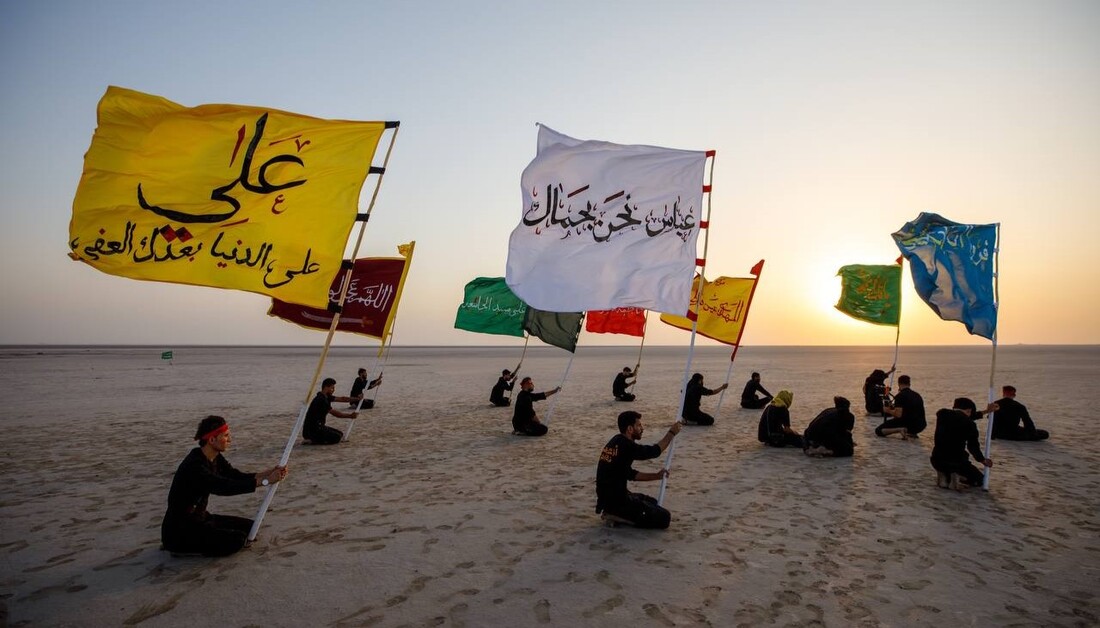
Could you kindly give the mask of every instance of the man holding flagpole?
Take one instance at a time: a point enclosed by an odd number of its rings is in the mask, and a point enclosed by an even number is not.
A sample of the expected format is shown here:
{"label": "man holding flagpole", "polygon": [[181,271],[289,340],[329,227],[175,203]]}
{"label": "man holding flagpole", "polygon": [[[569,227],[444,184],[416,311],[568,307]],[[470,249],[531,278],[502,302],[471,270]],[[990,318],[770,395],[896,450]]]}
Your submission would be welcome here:
{"label": "man holding flagpole", "polygon": [[658,504],[657,500],[647,495],[630,492],[627,488],[627,481],[654,481],[664,479],[669,472],[665,467],[654,473],[639,472],[632,467],[633,461],[657,458],[667,449],[682,427],[680,422],[674,422],[661,440],[653,445],[637,445],[644,431],[641,415],[633,411],[625,411],[619,415],[617,421],[619,432],[605,446],[601,452],[596,475],[597,495],[596,513],[602,513],[605,520],[624,522],[642,528],[668,529],[671,519],[669,511]]}
{"label": "man holding flagpole", "polygon": [[517,395],[512,425],[515,434],[530,436],[544,436],[548,431],[547,426],[541,423],[533,407],[533,402],[543,400],[561,390],[560,386],[544,392],[535,393],[533,381],[531,377],[525,377],[520,381],[521,391]]}
{"label": "man holding flagpole", "polygon": [[336,380],[332,378],[325,378],[322,383],[322,389],[315,396],[311,402],[306,413],[302,434],[304,439],[312,444],[325,445],[332,445],[340,443],[343,438],[343,433],[339,430],[326,425],[326,417],[330,414],[336,417],[353,419],[358,418],[358,412],[343,412],[332,408],[332,402],[351,402],[353,398],[334,396]]}

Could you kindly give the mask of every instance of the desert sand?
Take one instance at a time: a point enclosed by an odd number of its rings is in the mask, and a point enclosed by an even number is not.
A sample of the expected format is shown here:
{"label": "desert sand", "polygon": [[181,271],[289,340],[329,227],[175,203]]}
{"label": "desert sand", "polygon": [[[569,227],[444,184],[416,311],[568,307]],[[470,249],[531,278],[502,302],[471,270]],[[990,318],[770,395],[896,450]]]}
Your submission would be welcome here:
{"label": "desert sand", "polygon": [[[684,428],[677,441],[665,504],[674,515],[667,532],[604,526],[594,511],[594,470],[600,449],[615,432],[616,413],[628,408],[642,412],[647,442],[657,441],[674,418],[688,347],[646,347],[632,405],[610,399],[613,374],[636,360],[637,348],[579,347],[562,394],[535,405],[551,430],[540,440],[510,435],[511,410],[489,407],[487,394],[500,369],[515,367],[523,341],[512,348],[393,348],[375,409],[362,413],[347,443],[332,447],[297,447],[254,546],[225,559],[177,558],[159,549],[159,527],[173,471],[190,448],[196,423],[205,414],[225,415],[234,431],[229,461],[245,471],[272,465],[282,452],[320,354],[319,348],[15,347],[0,349],[5,450],[0,459],[0,610],[7,625],[446,626],[736,626],[779,625],[874,626],[1094,626],[1100,623],[1100,463],[1089,391],[1100,373],[1097,347],[999,347],[996,384],[1014,383],[1039,424],[1054,435],[1043,444],[994,441],[991,491],[938,489],[929,463],[935,410],[962,394],[984,402],[989,386],[989,348],[902,348],[901,370],[925,398],[931,426],[916,442],[874,437],[874,419],[857,410],[856,453],[852,459],[811,459],[799,451],[766,449],[754,439],[759,412],[738,409],[737,396],[750,370],[762,371],[764,387],[794,391],[793,425],[800,430],[839,393],[860,409],[859,385],[870,369],[889,366],[894,348],[744,348],[738,356],[728,396],[703,399],[717,425]],[[521,370],[543,391],[560,383],[570,355],[556,348],[530,348]],[[335,348],[322,369],[345,395],[357,366],[372,366],[374,349]],[[712,388],[725,380],[728,350],[701,346],[692,360]],[[253,517],[262,495],[211,498],[210,511]],[[631,489],[656,495],[658,482],[635,483]],[[175,349],[171,364],[160,359],[161,349]],[[634,465],[653,472],[658,460]]]}

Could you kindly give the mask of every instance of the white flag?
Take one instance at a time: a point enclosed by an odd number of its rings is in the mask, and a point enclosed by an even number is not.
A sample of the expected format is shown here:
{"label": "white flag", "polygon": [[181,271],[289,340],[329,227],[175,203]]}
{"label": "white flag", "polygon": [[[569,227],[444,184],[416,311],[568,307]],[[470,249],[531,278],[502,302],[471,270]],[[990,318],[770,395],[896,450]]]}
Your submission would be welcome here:
{"label": "white flag", "polygon": [[523,209],[520,223],[511,234],[506,279],[514,294],[533,307],[555,313],[635,307],[683,316],[688,310],[696,259],[696,245],[701,217],[705,152],[577,140],[540,125],[537,155],[521,175]]}

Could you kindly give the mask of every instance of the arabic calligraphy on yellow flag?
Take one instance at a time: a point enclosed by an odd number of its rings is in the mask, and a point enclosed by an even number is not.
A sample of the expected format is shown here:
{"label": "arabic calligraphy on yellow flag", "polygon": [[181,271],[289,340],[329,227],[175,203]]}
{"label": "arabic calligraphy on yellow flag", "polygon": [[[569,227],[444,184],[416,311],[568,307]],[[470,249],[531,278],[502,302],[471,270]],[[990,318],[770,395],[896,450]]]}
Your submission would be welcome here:
{"label": "arabic calligraphy on yellow flag", "polygon": [[[697,275],[693,283],[690,311],[697,314],[697,334],[731,345],[737,344],[745,319],[756,278],[740,278],[720,277],[713,281],[704,284],[701,300],[702,308],[698,306],[697,298],[699,277]],[[688,318],[666,314],[662,314],[660,320],[665,323],[686,330],[692,330],[692,321]]]}
{"label": "arabic calligraphy on yellow flag", "polygon": [[290,303],[326,307],[331,282],[339,270],[347,238],[357,215],[359,194],[384,130],[395,123],[324,120],[262,107],[214,104],[188,108],[159,97],[110,86],[98,105],[98,125],[85,158],[83,173],[75,196],[69,236],[70,256],[106,273],[138,279],[218,287],[265,294]]}

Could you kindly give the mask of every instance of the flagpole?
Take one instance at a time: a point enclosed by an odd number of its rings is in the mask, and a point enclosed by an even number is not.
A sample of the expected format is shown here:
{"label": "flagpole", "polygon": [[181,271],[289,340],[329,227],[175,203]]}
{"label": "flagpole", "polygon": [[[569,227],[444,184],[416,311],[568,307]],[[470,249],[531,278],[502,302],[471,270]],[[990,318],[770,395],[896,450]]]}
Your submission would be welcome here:
{"label": "flagpole", "polygon": [[[389,349],[392,345],[392,333],[388,333],[384,341],[380,344],[379,354],[375,356],[374,362],[368,374],[368,381],[367,388],[363,390],[360,400],[358,401],[354,412],[357,413],[361,411],[366,399],[366,395],[371,389],[369,385],[370,381],[370,373],[377,372],[380,378],[388,359]],[[348,442],[350,439],[350,434],[357,418],[350,418],[349,420],[341,442]],[[379,383],[371,400],[377,399],[378,392],[376,391],[381,388],[382,382]]]}
{"label": "flagpole", "polygon": [[[561,381],[559,388],[563,388],[566,381],[567,381],[569,373],[575,357],[575,350],[571,355]],[[556,404],[557,396],[555,395],[551,401],[548,410],[546,418],[542,423],[544,426],[548,426]]]}
{"label": "flagpole", "polygon": [[898,304],[898,323],[896,327],[895,352],[890,375],[890,382],[889,389],[893,391],[894,385],[894,379],[896,375],[896,368],[899,356],[900,338],[900,326],[902,298],[901,281],[904,276],[903,264],[904,256],[899,256],[897,260],[898,264],[902,267],[901,277],[899,277]]}
{"label": "flagpole", "polygon": [[[521,353],[521,357],[517,366],[513,372],[513,377],[518,373],[524,359],[528,347],[530,335],[526,331],[524,334],[525,339],[525,343],[523,349]],[[507,389],[507,393],[506,398],[510,400],[514,385],[513,388]]]}
{"label": "flagpole", "polygon": [[[996,223],[996,241],[994,251],[994,307],[999,319],[999,255],[1000,223]],[[994,327],[992,338],[992,353],[988,395],[988,403],[992,404],[994,400],[995,373],[997,340],[997,327]],[[984,454],[989,458],[995,417],[995,412],[991,412],[988,416]],[[984,467],[984,473],[982,489],[988,491],[989,487],[991,467]]]}
{"label": "flagpole", "polygon": [[[353,270],[353,263],[346,264],[336,309],[316,368],[290,436],[282,454],[278,466],[283,467],[287,466],[293,448],[304,423],[305,416],[311,397],[321,373],[339,321],[339,312],[345,302]],[[354,261],[358,253],[369,217],[374,207],[385,172],[389,161],[399,128],[399,122],[387,122],[385,127],[394,129],[390,141],[378,178],[365,215],[360,219],[360,225],[352,255]],[[279,486],[279,482],[269,485],[255,517],[247,538],[249,542],[254,541],[267,511]]]}
{"label": "flagpole", "polygon": [[638,356],[634,372],[634,381],[627,387],[630,388],[634,387],[638,380],[638,371],[640,368],[640,364],[644,347],[645,338],[648,321],[648,314],[649,310],[643,310],[644,312],[643,332],[640,343]]}
{"label": "flagpole", "polygon": [[[750,271],[750,274],[754,275],[754,279],[747,303],[743,320],[731,354],[730,363],[727,374],[726,383],[729,383],[735,358],[741,344],[741,340],[744,332],[747,326],[747,321],[758,283],[761,275],[765,260],[761,259]],[[724,389],[720,395],[716,410],[716,414],[721,411],[722,402],[724,398],[725,391]]]}
{"label": "flagpole", "polygon": [[[689,352],[682,381],[681,392],[676,418],[676,422],[682,422],[688,381],[692,362],[698,323],[698,316],[702,299],[702,294],[705,283],[705,266],[709,243],[709,226],[712,203],[712,188],[714,167],[716,159],[716,151],[708,151],[708,155],[711,159],[711,166],[707,182],[704,187],[704,191],[707,195],[707,215],[706,220],[700,224],[700,228],[705,228],[703,258],[696,260],[696,265],[702,267],[703,271],[699,273],[699,285],[696,291],[696,314],[692,321],[692,331],[689,348]],[[658,505],[662,504],[666,492],[668,475],[677,442],[674,438],[668,449],[663,468],[666,472],[662,478],[657,501]],[[691,309],[689,303],[688,314],[691,315]]]}

